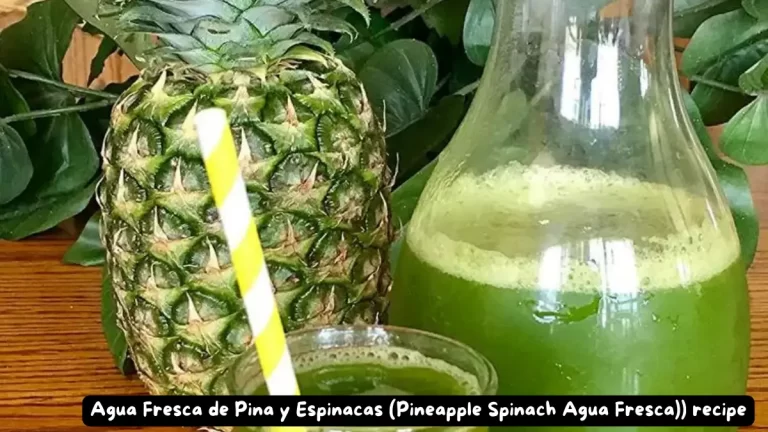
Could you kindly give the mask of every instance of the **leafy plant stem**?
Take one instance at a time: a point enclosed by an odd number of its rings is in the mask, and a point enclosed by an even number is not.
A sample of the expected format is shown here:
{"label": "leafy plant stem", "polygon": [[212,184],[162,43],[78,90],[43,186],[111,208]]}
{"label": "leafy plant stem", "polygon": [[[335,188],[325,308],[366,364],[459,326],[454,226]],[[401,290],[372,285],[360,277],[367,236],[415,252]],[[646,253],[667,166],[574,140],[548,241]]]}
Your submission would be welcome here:
{"label": "leafy plant stem", "polygon": [[396,21],[391,24],[388,28],[381,31],[374,36],[379,37],[387,32],[392,31],[396,31],[414,19],[420,16],[441,2],[443,0],[432,0],[434,1],[429,1],[423,5],[415,9],[403,17]]}
{"label": "leafy plant stem", "polygon": [[692,82],[703,84],[723,90],[731,92],[745,95],[749,96],[750,95],[738,87],[726,84],[716,81],[708,79],[704,77],[697,75],[692,76],[688,79]]}
{"label": "leafy plant stem", "polygon": [[354,48],[362,44],[379,38],[391,32],[395,32],[407,24],[420,16],[444,0],[432,0],[412,11],[396,21],[391,23],[388,27],[381,30],[368,38],[358,38],[343,49],[342,51],[346,51]]}
{"label": "leafy plant stem", "polygon": [[69,113],[89,111],[109,106],[113,104],[113,100],[104,100],[87,104],[70,106],[56,109],[42,110],[35,111],[14,115],[0,119],[1,122],[9,123],[51,117]]}
{"label": "leafy plant stem", "polygon": [[455,92],[455,94],[463,96],[465,96],[474,92],[479,87],[480,83],[481,80],[476,80],[476,81],[465,86]]}
{"label": "leafy plant stem", "polygon": [[117,100],[118,96],[111,93],[85,88],[56,81],[27,72],[16,70],[8,70],[9,77],[23,79],[46,84],[51,86],[60,88],[75,93],[102,98],[113,102]]}
{"label": "leafy plant stem", "polygon": [[443,88],[449,81],[451,77],[451,75],[447,75],[444,77],[438,82],[436,88],[435,87],[435,92],[436,92]]}

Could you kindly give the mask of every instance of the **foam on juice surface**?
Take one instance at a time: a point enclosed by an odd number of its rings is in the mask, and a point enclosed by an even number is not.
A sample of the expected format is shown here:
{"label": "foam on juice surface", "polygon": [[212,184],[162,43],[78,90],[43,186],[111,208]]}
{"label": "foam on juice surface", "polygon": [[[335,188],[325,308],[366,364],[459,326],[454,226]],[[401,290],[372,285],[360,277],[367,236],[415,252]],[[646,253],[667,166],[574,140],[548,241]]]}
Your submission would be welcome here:
{"label": "foam on juice surface", "polygon": [[406,240],[411,250],[424,261],[444,272],[460,278],[501,288],[586,291],[625,292],[673,288],[705,281],[726,269],[740,257],[739,244],[728,213],[718,218],[704,199],[682,190],[594,170],[513,165],[477,176],[464,174],[436,191],[429,200],[423,202],[409,225]]}
{"label": "foam on juice surface", "polygon": [[468,395],[475,395],[480,393],[480,384],[475,376],[461,369],[442,360],[428,357],[414,350],[399,347],[387,346],[367,346],[363,347],[346,347],[324,350],[298,355],[293,358],[295,371],[300,374],[324,367],[345,365],[366,364],[375,364],[389,369],[404,368],[425,368],[440,372],[450,376],[465,389]]}

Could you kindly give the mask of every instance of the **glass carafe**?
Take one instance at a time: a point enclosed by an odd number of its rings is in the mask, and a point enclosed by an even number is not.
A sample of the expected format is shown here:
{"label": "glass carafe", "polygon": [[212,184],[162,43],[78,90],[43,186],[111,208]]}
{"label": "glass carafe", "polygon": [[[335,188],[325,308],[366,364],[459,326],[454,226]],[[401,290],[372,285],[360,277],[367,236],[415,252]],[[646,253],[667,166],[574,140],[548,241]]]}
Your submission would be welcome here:
{"label": "glass carafe", "polygon": [[440,158],[406,231],[391,296],[390,323],[436,332],[463,341],[487,356],[499,372],[500,394],[744,394],[749,356],[749,310],[745,271],[732,215],[685,111],[675,65],[671,26],[672,0],[601,1],[597,0],[497,0],[495,39],[478,94],[462,126]]}

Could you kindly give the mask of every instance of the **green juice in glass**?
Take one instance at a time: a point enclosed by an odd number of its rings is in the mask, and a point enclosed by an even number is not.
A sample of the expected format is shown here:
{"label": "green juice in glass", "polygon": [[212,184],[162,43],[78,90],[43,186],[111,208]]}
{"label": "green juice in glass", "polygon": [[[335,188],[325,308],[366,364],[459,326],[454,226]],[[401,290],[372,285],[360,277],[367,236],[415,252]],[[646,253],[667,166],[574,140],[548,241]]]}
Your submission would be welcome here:
{"label": "green juice in glass", "polygon": [[[497,383],[496,374],[489,361],[467,346],[444,337],[416,330],[381,326],[352,326],[348,327],[330,327],[289,333],[287,340],[301,393],[305,396],[323,396],[342,395],[351,396],[384,395],[402,396],[407,395],[495,395]],[[255,351],[249,351],[238,361],[231,371],[230,386],[233,394],[248,395],[269,395]],[[407,431],[484,432],[488,428],[436,428],[335,427],[324,430],[343,431]],[[250,432],[264,429],[257,427],[240,427],[234,432]]]}
{"label": "green juice in glass", "polygon": [[[392,347],[364,347],[360,348],[341,348],[295,356],[294,362],[302,395],[310,396],[343,395],[474,395],[481,394],[480,386],[476,378],[470,374],[441,360],[425,357],[417,351]],[[268,395],[267,387],[263,384],[255,390],[254,395]]]}
{"label": "green juice in glass", "polygon": [[[704,203],[683,191],[591,170],[514,166],[477,176],[464,174],[420,204],[408,231],[397,266],[389,322],[434,332],[468,343],[491,361],[499,374],[499,395],[584,395],[745,394],[749,354],[749,312],[746,282],[737,238],[725,221],[710,220]],[[677,212],[666,210],[675,202]]]}

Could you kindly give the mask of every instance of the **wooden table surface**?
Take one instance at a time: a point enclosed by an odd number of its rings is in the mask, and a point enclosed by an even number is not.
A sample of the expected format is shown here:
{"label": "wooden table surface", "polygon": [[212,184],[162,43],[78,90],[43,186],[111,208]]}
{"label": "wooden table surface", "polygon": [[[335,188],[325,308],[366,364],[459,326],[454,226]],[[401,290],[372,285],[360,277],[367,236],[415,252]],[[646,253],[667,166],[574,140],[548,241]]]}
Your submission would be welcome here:
{"label": "wooden table surface", "polygon": [[[82,397],[91,394],[140,394],[144,391],[139,379],[122,377],[115,368],[102,335],[100,323],[100,276],[99,269],[62,265],[60,259],[73,240],[54,236],[44,237],[15,243],[0,241],[0,431],[66,432],[99,430],[117,432],[114,428],[87,428],[82,425],[80,414]],[[755,428],[768,429],[768,168],[761,168],[749,172],[754,195],[764,226],[761,231],[760,250],[750,273],[750,286],[752,305],[752,358],[748,392],[758,401]],[[186,430],[178,428],[143,428],[145,432],[175,432]]]}

